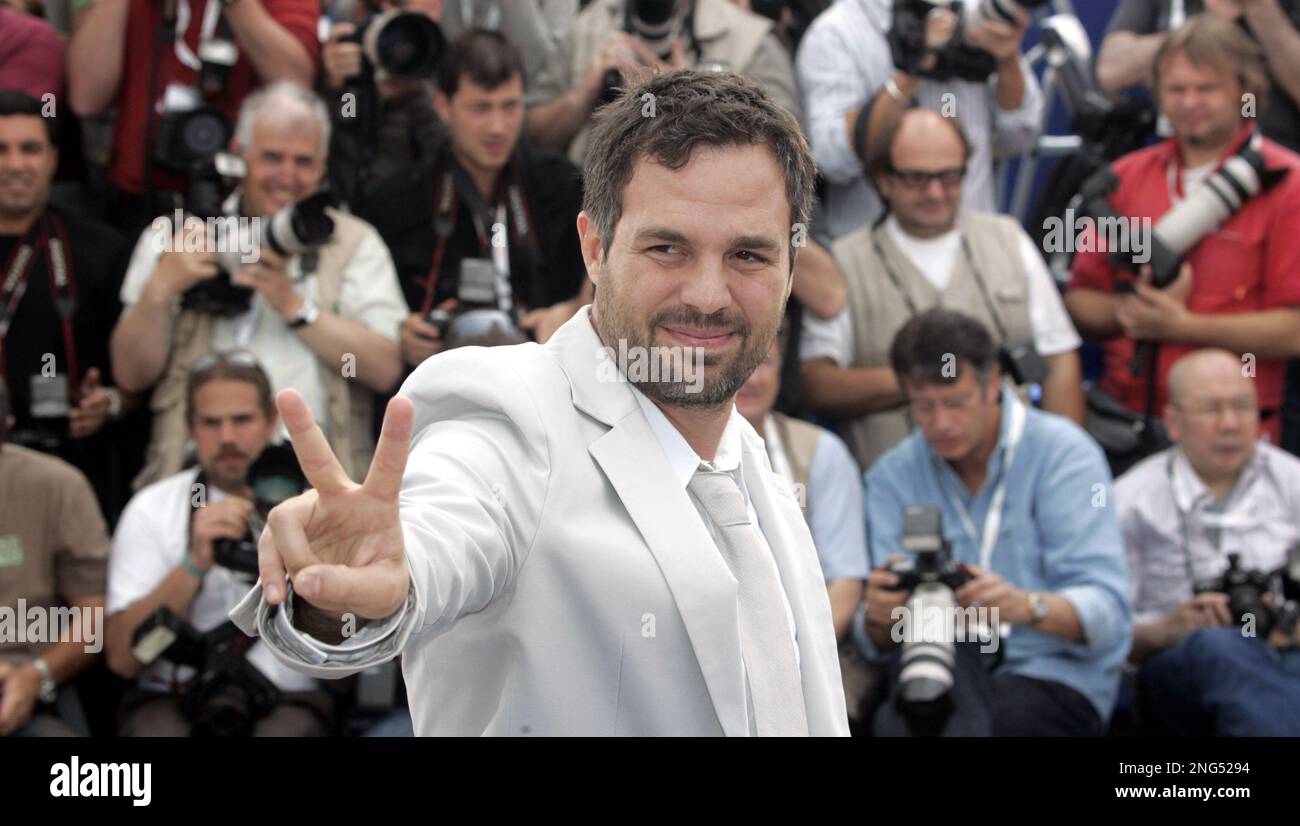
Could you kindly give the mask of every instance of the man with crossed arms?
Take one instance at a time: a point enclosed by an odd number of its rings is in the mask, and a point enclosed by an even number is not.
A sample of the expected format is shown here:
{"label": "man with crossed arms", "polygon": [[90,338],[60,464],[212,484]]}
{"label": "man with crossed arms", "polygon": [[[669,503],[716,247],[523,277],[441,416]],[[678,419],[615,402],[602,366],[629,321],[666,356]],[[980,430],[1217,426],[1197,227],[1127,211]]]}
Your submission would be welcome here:
{"label": "man with crossed arms", "polygon": [[[312,490],[275,508],[259,544],[260,583],[231,615],[248,633],[259,633],[282,660],[316,677],[340,677],[401,654],[417,734],[844,735],[847,724],[829,605],[814,547],[789,485],[772,472],[760,439],[734,408],[734,394],[769,351],[791,288],[793,226],[807,221],[814,171],[810,153],[794,119],[751,82],[731,73],[679,70],[650,79],[601,111],[586,162],[584,208],[577,218],[584,259],[597,296],[546,343],[442,353],[421,365],[390,404],[370,472],[362,486],[348,480],[296,391],[282,391],[277,402]],[[614,359],[656,352],[688,353],[695,368],[652,382]],[[657,100],[656,118],[640,116],[645,94]]]}

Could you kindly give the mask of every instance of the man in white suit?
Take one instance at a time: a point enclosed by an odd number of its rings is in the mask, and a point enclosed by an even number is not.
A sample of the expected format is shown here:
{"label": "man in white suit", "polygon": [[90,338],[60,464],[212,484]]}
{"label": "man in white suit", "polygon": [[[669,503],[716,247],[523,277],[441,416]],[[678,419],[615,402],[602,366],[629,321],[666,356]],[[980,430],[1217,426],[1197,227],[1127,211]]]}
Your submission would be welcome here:
{"label": "man in white suit", "polygon": [[[544,345],[454,350],[423,363],[389,406],[371,470],[361,486],[347,479],[297,393],[284,391],[277,402],[313,490],[274,509],[260,543],[261,583],[231,615],[248,633],[259,633],[282,660],[316,677],[339,677],[401,654],[415,729],[420,735],[504,734],[577,735],[843,735],[848,731],[830,610],[814,547],[789,485],[772,472],[759,437],[734,409],[733,396],[770,349],[790,290],[795,243],[808,220],[814,169],[796,122],[752,83],[729,73],[682,70],[653,77],[601,111],[587,158],[584,210],[576,219],[596,303],[581,311]],[[648,371],[634,360],[658,353],[679,355],[675,371]]]}

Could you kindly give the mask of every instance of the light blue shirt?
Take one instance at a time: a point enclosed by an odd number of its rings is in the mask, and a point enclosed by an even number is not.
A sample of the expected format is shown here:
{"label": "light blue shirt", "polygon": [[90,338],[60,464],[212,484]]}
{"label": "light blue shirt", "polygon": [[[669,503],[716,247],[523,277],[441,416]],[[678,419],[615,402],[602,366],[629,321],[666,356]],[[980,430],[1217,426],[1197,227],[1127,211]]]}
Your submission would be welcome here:
{"label": "light blue shirt", "polygon": [[[1118,692],[1121,668],[1130,647],[1131,611],[1125,552],[1111,489],[1111,477],[1102,451],[1084,431],[1065,418],[1032,409],[1027,410],[1024,431],[1008,471],[1002,522],[988,567],[1011,585],[1025,590],[1053,593],[1070,600],[1083,626],[1084,642],[1071,642],[1041,632],[1028,625],[1017,625],[1002,641],[1003,671],[1065,684],[1089,698],[1103,720],[1108,720]],[[948,463],[936,454],[918,429],[882,457],[865,476],[868,541],[873,566],[881,566],[889,556],[908,555],[900,545],[903,507],[915,505],[943,508],[943,530],[957,561],[978,565],[979,541],[995,490],[1002,475],[1006,449],[1012,397],[1005,389],[999,445],[990,458],[985,485],[972,497]],[[956,501],[967,509],[976,537],[970,536],[962,521]]]}

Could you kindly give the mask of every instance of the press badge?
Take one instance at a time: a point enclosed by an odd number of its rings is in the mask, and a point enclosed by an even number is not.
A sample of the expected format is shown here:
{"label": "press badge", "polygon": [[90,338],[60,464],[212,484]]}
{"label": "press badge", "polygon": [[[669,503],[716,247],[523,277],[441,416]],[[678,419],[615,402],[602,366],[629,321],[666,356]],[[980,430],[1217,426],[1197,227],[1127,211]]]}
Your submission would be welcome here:
{"label": "press badge", "polygon": [[30,382],[30,410],[32,418],[66,418],[70,413],[69,403],[68,380],[66,375],[47,376],[33,375]]}
{"label": "press badge", "polygon": [[23,557],[21,543],[18,536],[14,535],[0,536],[0,568],[21,566]]}

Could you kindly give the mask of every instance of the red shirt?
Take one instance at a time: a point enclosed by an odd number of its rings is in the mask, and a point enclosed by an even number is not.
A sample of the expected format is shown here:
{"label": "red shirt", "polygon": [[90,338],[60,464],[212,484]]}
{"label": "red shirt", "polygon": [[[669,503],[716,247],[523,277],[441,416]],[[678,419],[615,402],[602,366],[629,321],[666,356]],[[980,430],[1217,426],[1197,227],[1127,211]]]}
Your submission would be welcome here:
{"label": "red shirt", "polygon": [[20,90],[39,100],[47,93],[62,94],[64,82],[64,46],[58,34],[44,19],[0,7],[0,89]]}
{"label": "red shirt", "polygon": [[[152,116],[154,102],[161,100],[168,83],[195,84],[197,73],[179,60],[172,42],[163,46],[158,64],[155,98],[149,101],[150,66],[162,13],[162,3],[157,0],[131,0],[125,43],[123,74],[115,101],[117,112],[109,174],[110,182],[120,189],[137,194],[143,192],[146,123],[155,131],[157,118]],[[240,2],[260,2],[269,15],[305,47],[314,66],[318,63],[317,21],[320,13],[317,0],[236,0]],[[233,126],[243,99],[261,82],[241,46],[238,59],[230,72],[226,89],[217,103]],[[191,11],[183,39],[193,53],[197,54],[206,5],[217,0],[188,0]],[[184,179],[154,165],[154,188],[184,192]]]}
{"label": "red shirt", "polygon": [[[1197,314],[1228,314],[1300,306],[1300,156],[1264,138],[1260,151],[1268,168],[1290,168],[1289,174],[1272,188],[1250,200],[1219,229],[1200,240],[1185,257],[1193,272],[1193,287],[1186,306]],[[1113,164],[1120,183],[1109,200],[1117,215],[1151,219],[1153,225],[1172,208],[1171,178],[1181,190],[1181,164],[1174,138],[1127,155]],[[1105,364],[1102,388],[1134,412],[1145,412],[1147,376],[1133,377],[1129,367],[1136,343],[1126,335],[1103,341]],[[1114,268],[1103,251],[1077,253],[1069,288],[1083,287],[1113,293],[1118,279],[1132,279],[1130,274]],[[1277,411],[1283,399],[1286,362],[1259,360],[1256,365],[1256,388],[1262,411]],[[1174,362],[1199,346],[1165,342],[1159,346],[1156,412],[1158,416],[1167,400],[1167,375]],[[1251,133],[1247,128],[1221,157],[1234,153]],[[1281,416],[1274,416],[1264,424],[1277,440]]]}

